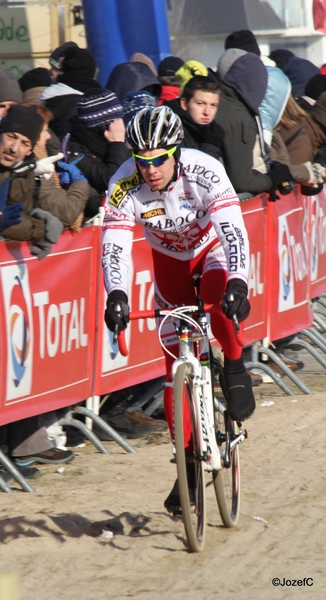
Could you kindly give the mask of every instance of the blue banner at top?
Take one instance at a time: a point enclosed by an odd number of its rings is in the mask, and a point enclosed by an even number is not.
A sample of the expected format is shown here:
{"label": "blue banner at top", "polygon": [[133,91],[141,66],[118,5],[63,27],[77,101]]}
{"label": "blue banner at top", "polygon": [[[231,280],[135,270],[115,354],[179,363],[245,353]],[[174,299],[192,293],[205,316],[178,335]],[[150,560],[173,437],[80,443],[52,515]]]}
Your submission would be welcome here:
{"label": "blue banner at top", "polygon": [[162,59],[171,54],[169,31],[167,15],[166,0],[82,0],[83,6],[88,49],[95,58],[99,71],[98,81],[104,87],[107,80],[113,68],[119,63],[128,62],[131,56],[137,51],[150,57],[157,66]]}

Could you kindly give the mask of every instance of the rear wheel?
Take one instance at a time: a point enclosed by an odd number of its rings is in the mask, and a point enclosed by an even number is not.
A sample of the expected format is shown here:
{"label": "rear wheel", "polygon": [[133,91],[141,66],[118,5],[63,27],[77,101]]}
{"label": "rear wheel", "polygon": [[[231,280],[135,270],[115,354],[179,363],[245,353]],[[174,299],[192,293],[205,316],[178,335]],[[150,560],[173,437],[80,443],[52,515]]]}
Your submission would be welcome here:
{"label": "rear wheel", "polygon": [[[190,363],[181,363],[178,368],[174,380],[174,428],[176,455],[177,470],[182,517],[186,535],[191,551],[198,552],[204,548],[206,521],[205,496],[205,476],[203,463],[201,459],[198,428],[198,422],[193,384],[193,369]],[[193,454],[189,455],[185,453],[184,442],[184,407],[186,402],[188,406],[191,420]],[[189,480],[189,471],[192,475]]]}
{"label": "rear wheel", "polygon": [[217,442],[220,452],[221,457],[222,469],[213,473],[213,482],[219,510],[223,524],[227,527],[233,527],[237,525],[239,519],[240,509],[240,466],[239,445],[234,446],[230,451],[228,456],[227,447],[239,433],[239,429],[237,423],[231,420],[228,415],[226,407],[225,398],[223,394],[223,370],[218,358],[213,359],[214,365],[213,372],[215,381],[219,380],[220,385],[215,386],[215,426]]}

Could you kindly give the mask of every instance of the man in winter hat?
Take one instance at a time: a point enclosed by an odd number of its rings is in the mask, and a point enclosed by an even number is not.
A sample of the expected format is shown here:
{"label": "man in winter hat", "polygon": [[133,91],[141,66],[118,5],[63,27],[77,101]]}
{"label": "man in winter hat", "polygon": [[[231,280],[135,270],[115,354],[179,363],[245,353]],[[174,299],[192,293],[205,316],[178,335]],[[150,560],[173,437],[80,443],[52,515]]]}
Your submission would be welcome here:
{"label": "man in winter hat", "polygon": [[157,105],[162,105],[165,100],[172,100],[179,97],[180,91],[180,83],[178,78],[176,75],[176,71],[181,68],[184,62],[181,58],[174,56],[168,56],[162,60],[159,64],[158,68],[158,72],[159,80],[162,86],[161,94]]}
{"label": "man in winter hat", "polygon": [[10,106],[16,103],[21,102],[23,98],[22,93],[16,78],[12,72],[8,71],[0,70],[0,119],[5,116]]}
{"label": "man in winter hat", "polygon": [[55,117],[50,124],[51,128],[59,138],[63,138],[69,131],[69,119],[76,114],[76,107],[79,97],[91,89],[97,88],[101,88],[100,84],[96,81],[97,68],[93,56],[86,49],[82,49],[77,46],[73,46],[66,49],[61,65],[63,73],[57,77],[57,83],[51,85],[44,91],[40,98]]}
{"label": "man in winter hat", "polygon": [[90,218],[97,215],[101,201],[101,197],[107,189],[109,180],[123,162],[129,158],[131,154],[124,142],[125,136],[125,127],[123,119],[123,109],[116,95],[110,90],[96,88],[90,90],[78,99],[75,116],[71,117],[69,124],[70,132],[63,140],[63,147],[68,163],[77,159],[78,167],[87,179],[92,188],[90,196],[85,208],[85,217]]}

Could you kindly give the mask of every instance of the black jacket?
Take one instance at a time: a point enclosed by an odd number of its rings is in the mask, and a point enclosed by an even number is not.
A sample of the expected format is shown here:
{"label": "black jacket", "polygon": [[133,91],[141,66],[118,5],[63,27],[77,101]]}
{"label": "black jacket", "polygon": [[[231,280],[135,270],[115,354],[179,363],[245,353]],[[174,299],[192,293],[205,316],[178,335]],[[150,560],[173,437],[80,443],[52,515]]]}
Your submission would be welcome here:
{"label": "black jacket", "polygon": [[78,159],[81,155],[83,158],[76,164],[87,179],[92,189],[85,210],[85,217],[90,218],[97,214],[101,202],[101,198],[108,188],[108,182],[123,162],[129,159],[131,155],[131,151],[127,148],[123,142],[114,142],[110,143],[100,134],[87,128],[74,116],[70,121],[70,134],[64,139],[65,157],[68,163]]}

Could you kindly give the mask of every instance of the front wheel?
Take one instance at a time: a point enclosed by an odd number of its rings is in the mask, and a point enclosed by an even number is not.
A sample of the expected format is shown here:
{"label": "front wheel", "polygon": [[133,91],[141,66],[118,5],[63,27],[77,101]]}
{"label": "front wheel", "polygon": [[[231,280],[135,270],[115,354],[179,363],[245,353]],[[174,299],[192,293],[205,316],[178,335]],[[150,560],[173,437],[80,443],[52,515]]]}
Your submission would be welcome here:
{"label": "front wheel", "polygon": [[[191,551],[198,552],[204,548],[206,522],[205,495],[205,476],[203,463],[200,452],[198,415],[196,409],[195,395],[193,383],[193,366],[189,363],[181,363],[176,372],[174,380],[174,429],[178,482],[183,521],[186,535]],[[192,433],[192,454],[186,454],[184,438],[184,409],[187,404],[190,416]]]}
{"label": "front wheel", "polygon": [[228,415],[223,402],[220,397],[216,403],[216,410],[215,414],[217,442],[220,451],[222,467],[220,470],[213,473],[213,482],[219,510],[223,524],[227,527],[235,527],[238,523],[240,511],[240,468],[239,445],[230,450],[230,462],[229,466],[223,466],[225,463],[225,452],[227,435],[232,440],[238,435],[239,431],[237,423],[231,420]]}

